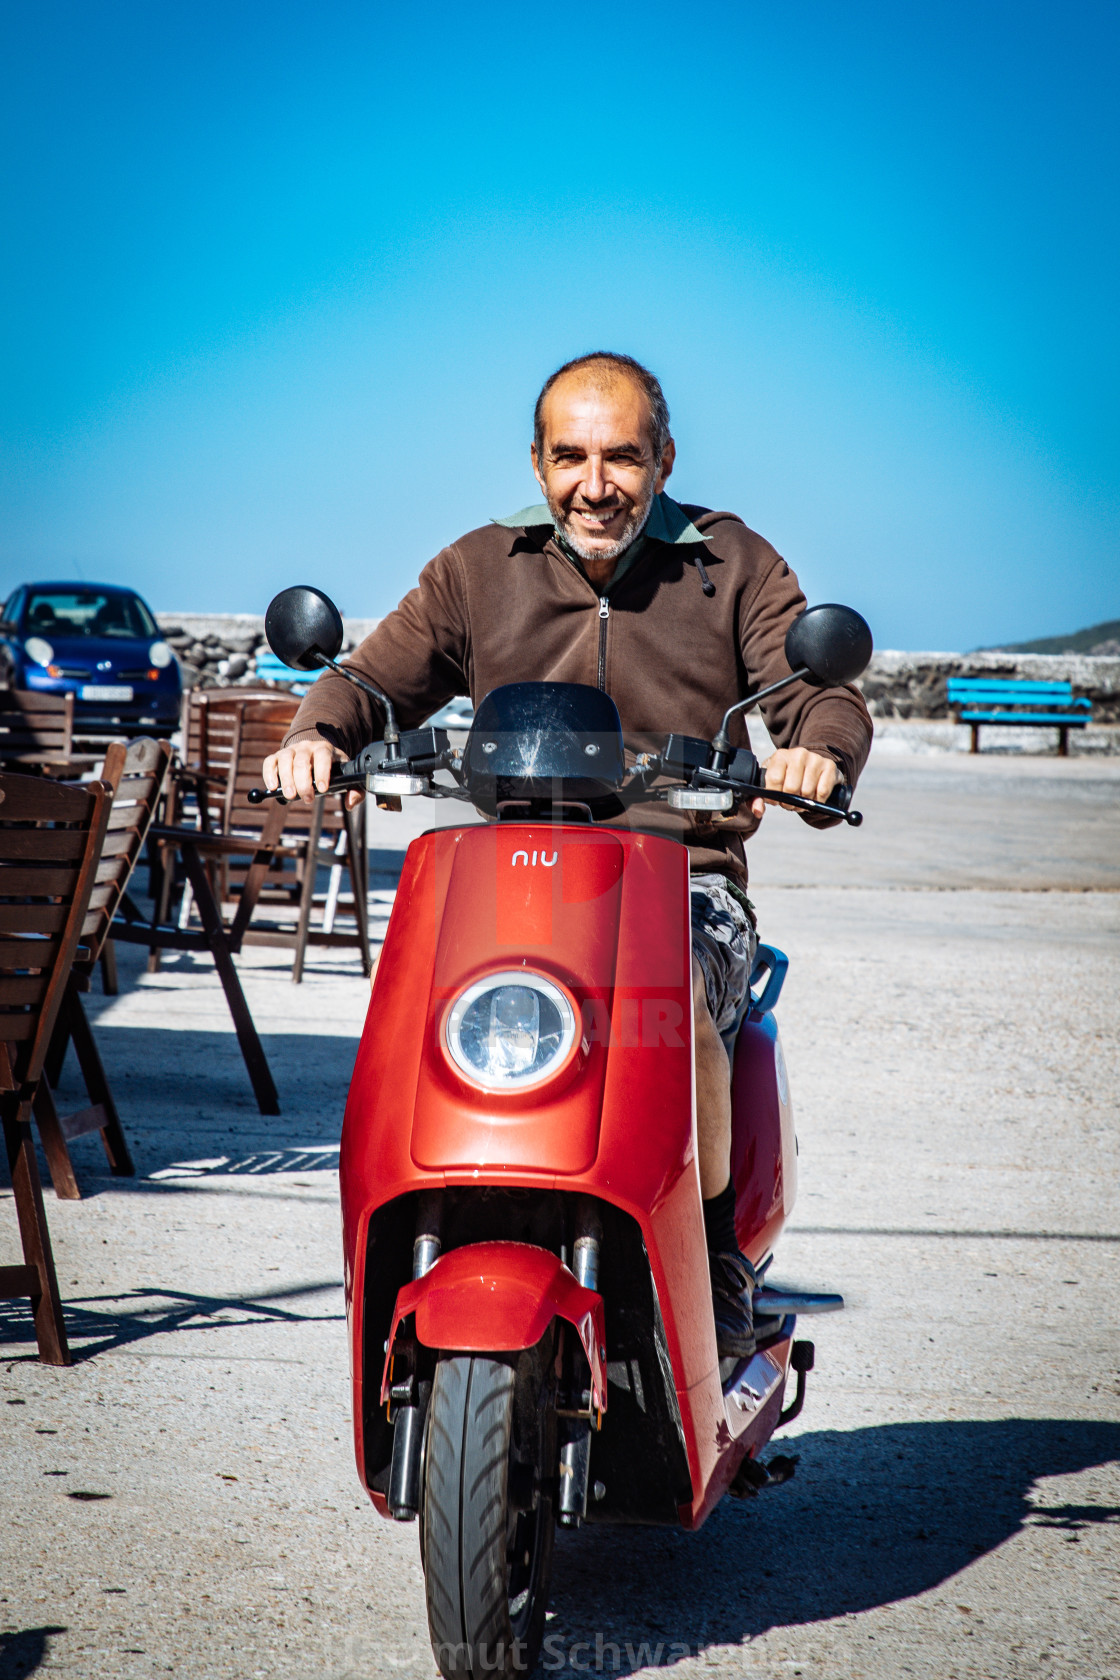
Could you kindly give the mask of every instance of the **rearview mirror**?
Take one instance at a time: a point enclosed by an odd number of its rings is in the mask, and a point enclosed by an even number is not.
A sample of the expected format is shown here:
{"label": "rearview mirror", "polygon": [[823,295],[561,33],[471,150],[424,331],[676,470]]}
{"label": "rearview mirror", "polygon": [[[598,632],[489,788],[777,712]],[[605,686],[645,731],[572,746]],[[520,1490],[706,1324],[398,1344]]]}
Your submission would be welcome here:
{"label": "rearview mirror", "polygon": [[867,622],[854,609],[838,604],[821,604],[807,609],[791,625],[785,640],[785,655],[791,671],[807,670],[811,680],[830,687],[853,682],[868,667],[873,651],[873,637]]}
{"label": "rearview mirror", "polygon": [[284,664],[295,669],[310,671],[321,669],[324,660],[335,661],[342,648],[344,637],[343,621],[337,607],[323,592],[311,586],[292,586],[280,592],[270,603],[265,616],[265,634],[271,649]]}

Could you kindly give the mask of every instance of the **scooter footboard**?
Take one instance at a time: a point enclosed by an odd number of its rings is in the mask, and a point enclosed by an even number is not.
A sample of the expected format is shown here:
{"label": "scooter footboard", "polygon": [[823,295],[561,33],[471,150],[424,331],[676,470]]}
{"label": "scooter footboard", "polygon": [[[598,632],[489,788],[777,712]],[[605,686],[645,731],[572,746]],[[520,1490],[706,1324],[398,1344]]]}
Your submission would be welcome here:
{"label": "scooter footboard", "polygon": [[592,1404],[598,1413],[606,1412],[607,1401],[605,1314],[601,1295],[580,1285],[572,1272],[555,1254],[531,1244],[494,1241],[471,1244],[442,1255],[423,1276],[403,1286],[397,1295],[380,1391],[383,1405],[390,1399],[392,1361],[402,1323],[414,1315],[416,1340],[427,1348],[482,1353],[525,1350],[537,1345],[555,1316],[571,1324],[579,1337],[590,1367]]}

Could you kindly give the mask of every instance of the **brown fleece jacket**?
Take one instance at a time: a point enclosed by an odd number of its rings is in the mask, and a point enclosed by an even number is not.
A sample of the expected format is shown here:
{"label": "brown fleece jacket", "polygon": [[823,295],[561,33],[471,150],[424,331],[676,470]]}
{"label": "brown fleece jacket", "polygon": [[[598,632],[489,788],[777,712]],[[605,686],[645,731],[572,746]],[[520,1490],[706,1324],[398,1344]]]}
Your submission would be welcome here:
{"label": "brown fleece jacket", "polygon": [[[561,681],[603,686],[617,704],[629,749],[649,748],[670,731],[712,739],[726,709],[749,691],[789,674],[783,651],[786,629],[807,604],[793,572],[770,545],[731,514],[685,504],[684,511],[707,539],[703,545],[651,540],[603,604],[594,587],[542,526],[520,529],[494,524],[471,531],[437,555],[422,571],[418,584],[355,651],[347,663],[394,698],[401,727],[414,727],[454,695],[469,694],[475,703],[496,686],[517,681]],[[801,681],[761,705],[767,728],[778,747],[802,746],[834,759],[853,786],[867,758],[873,729],[863,698],[853,686],[821,689]],[[303,700],[285,744],[322,738],[353,756],[384,728],[374,702],[340,676],[325,672]],[[742,835],[758,824],[736,817],[736,829],[672,813],[662,804],[636,807],[628,817],[630,827],[674,833],[689,845],[692,871],[717,870],[746,882]],[[741,713],[731,734],[734,745],[749,744]],[[715,594],[704,595],[696,559],[708,570]]]}

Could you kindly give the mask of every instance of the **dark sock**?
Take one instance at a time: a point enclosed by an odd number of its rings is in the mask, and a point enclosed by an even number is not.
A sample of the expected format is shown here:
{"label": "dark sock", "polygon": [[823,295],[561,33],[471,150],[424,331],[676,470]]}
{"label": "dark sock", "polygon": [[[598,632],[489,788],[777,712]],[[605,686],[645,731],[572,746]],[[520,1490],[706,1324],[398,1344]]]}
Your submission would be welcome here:
{"label": "dark sock", "polygon": [[715,1196],[702,1201],[708,1251],[717,1252],[738,1252],[738,1244],[734,1221],[736,1197],[733,1182],[729,1179],[727,1187]]}

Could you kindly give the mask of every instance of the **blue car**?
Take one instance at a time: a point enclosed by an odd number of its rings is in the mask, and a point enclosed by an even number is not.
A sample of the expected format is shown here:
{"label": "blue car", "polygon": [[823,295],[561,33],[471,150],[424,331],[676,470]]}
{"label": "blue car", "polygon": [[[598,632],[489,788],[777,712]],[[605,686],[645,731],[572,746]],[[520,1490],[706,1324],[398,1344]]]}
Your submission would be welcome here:
{"label": "blue car", "polygon": [[133,590],[112,585],[61,582],[22,585],[7,599],[0,620],[0,686],[56,694],[74,693],[75,728],[90,734],[115,733],[135,727],[169,730],[178,724],[182,676],[174,653],[162,636],[149,608]]}

